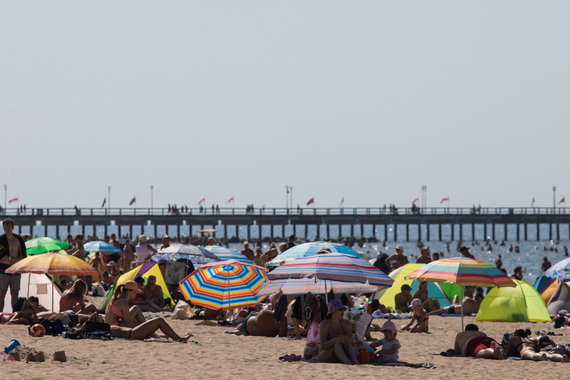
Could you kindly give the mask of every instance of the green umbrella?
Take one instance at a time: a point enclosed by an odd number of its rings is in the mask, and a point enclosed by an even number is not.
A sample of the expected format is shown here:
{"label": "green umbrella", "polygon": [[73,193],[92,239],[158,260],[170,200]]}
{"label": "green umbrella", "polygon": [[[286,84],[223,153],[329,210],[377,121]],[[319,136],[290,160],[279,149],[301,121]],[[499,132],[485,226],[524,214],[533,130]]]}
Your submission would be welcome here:
{"label": "green umbrella", "polygon": [[40,237],[29,240],[25,243],[26,249],[26,253],[29,255],[35,255],[51,251],[58,251],[65,248],[70,247],[68,243],[60,240],[48,237]]}

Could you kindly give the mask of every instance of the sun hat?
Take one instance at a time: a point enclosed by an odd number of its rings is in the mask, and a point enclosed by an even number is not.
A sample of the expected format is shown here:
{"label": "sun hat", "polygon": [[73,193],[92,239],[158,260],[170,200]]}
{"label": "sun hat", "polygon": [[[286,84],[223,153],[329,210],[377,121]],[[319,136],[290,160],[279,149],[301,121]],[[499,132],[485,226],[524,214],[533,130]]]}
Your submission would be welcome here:
{"label": "sun hat", "polygon": [[138,241],[139,239],[139,243],[142,244],[147,243],[149,240],[147,236],[143,234],[144,235],[140,235]]}
{"label": "sun hat", "polygon": [[333,299],[329,302],[328,307],[328,314],[326,315],[329,315],[339,310],[346,310],[346,306],[344,305],[340,299]]}
{"label": "sun hat", "polygon": [[138,286],[136,282],[132,280],[129,280],[124,283],[124,287],[127,289],[134,291],[137,293],[142,293],[142,292],[138,287]]}
{"label": "sun hat", "polygon": [[418,306],[420,306],[422,305],[422,301],[418,298],[413,299],[410,303],[410,308],[414,308]]}
{"label": "sun hat", "polygon": [[402,250],[403,252],[404,248],[403,245],[399,244],[400,245],[397,245],[395,249],[398,250]]}
{"label": "sun hat", "polygon": [[397,331],[397,329],[394,323],[390,321],[386,321],[382,326],[380,330],[381,331],[391,331],[392,333],[396,333]]}

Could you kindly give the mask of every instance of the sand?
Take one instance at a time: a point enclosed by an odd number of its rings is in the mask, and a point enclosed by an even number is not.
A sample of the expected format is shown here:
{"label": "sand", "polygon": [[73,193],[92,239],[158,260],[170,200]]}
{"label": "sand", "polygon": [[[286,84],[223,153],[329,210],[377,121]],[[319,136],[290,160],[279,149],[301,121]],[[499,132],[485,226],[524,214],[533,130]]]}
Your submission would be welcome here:
{"label": "sand", "polygon": [[[454,336],[460,329],[460,318],[435,316],[430,318],[430,334],[412,334],[408,332],[398,332],[398,338],[402,345],[399,359],[413,363],[428,362],[435,364],[435,368],[384,367],[368,365],[350,366],[339,364],[297,362],[283,362],[277,359],[285,353],[303,354],[304,340],[236,336],[223,333],[232,328],[199,325],[200,321],[167,319],[178,333],[193,332],[197,344],[147,342],[118,339],[111,341],[87,340],[72,340],[59,337],[47,337],[35,338],[28,336],[26,326],[0,325],[0,344],[3,348],[11,339],[17,339],[27,349],[41,350],[47,355],[44,363],[0,362],[0,375],[15,379],[41,379],[59,376],[73,376],[77,378],[141,379],[161,378],[178,379],[194,377],[199,378],[210,378],[216,376],[231,378],[305,379],[327,376],[342,378],[361,376],[385,376],[389,378],[417,376],[423,379],[438,378],[508,379],[513,378],[546,378],[559,379],[566,378],[570,372],[570,364],[546,362],[516,361],[499,361],[479,359],[442,357],[439,353],[453,347]],[[551,337],[558,343],[570,343],[570,329],[546,330],[554,323],[500,323],[478,322],[480,329],[499,340],[504,332],[511,332],[518,328],[529,328],[533,331],[554,331],[564,335]],[[53,352],[65,350],[67,362],[53,362]],[[472,322],[473,318],[466,318],[466,323]],[[404,321],[395,321],[399,327]],[[372,335],[381,338],[380,332]]]}

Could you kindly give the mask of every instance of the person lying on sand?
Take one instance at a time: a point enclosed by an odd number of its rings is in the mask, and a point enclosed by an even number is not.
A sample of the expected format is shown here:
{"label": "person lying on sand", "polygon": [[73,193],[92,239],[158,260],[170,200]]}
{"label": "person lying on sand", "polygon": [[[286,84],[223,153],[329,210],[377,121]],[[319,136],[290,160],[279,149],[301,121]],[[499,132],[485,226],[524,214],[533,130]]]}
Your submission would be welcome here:
{"label": "person lying on sand", "polygon": [[272,337],[278,336],[283,337],[287,336],[288,330],[285,315],[287,308],[287,298],[283,294],[280,298],[274,311],[267,309],[263,309],[257,314],[253,313],[244,318],[237,331],[227,331],[226,334]]}
{"label": "person lying on sand", "polygon": [[511,335],[506,348],[507,355],[519,357],[524,360],[546,361],[561,362],[569,362],[567,354],[561,355],[550,351],[557,345],[547,336],[535,337],[530,337],[531,333],[529,329],[526,330],[518,329]]}
{"label": "person lying on sand", "polygon": [[457,334],[455,340],[455,354],[468,357],[473,357],[489,359],[497,359],[499,360],[504,359],[504,355],[502,347],[493,339],[487,336],[485,333],[478,331],[478,326],[474,324],[469,324],[465,327],[465,331]]}
{"label": "person lying on sand", "polygon": [[87,314],[91,314],[97,311],[97,307],[92,304],[86,304],[84,297],[87,292],[87,284],[82,279],[77,279],[73,284],[70,289],[66,290],[61,297],[60,302],[60,312],[71,310],[76,313]]}
{"label": "person lying on sand", "polygon": [[13,313],[0,313],[0,323],[13,324],[22,324],[31,325],[39,320],[38,316],[36,315],[34,307],[30,301],[26,300],[23,305],[21,311]]}
{"label": "person lying on sand", "polygon": [[357,364],[357,361],[352,331],[352,326],[349,321],[342,319],[346,308],[340,299],[333,299],[329,302],[328,309],[328,313],[324,321],[319,325],[320,335],[320,345],[319,362],[340,362],[346,364]]}
{"label": "person lying on sand", "polygon": [[133,328],[145,322],[146,320],[139,307],[135,305],[136,306],[129,307],[129,301],[132,301],[136,296],[138,294],[142,293],[135,281],[129,280],[116,288],[112,301],[107,306],[105,314],[105,322],[108,323],[112,326],[120,326]]}
{"label": "person lying on sand", "polygon": [[128,327],[113,325],[110,326],[111,334],[115,337],[136,340],[143,340],[150,337],[153,337],[155,332],[159,330],[169,338],[181,342],[187,342],[192,336],[191,332],[183,336],[178,335],[166,321],[161,317],[157,317],[148,320],[132,328]]}
{"label": "person lying on sand", "polygon": [[474,288],[467,286],[465,289],[465,296],[460,304],[456,304],[457,299],[454,299],[455,302],[451,306],[432,311],[428,315],[454,314],[462,314],[461,307],[463,305],[463,314],[468,315],[477,313],[480,305],[483,299],[483,297],[479,294],[473,297]]}

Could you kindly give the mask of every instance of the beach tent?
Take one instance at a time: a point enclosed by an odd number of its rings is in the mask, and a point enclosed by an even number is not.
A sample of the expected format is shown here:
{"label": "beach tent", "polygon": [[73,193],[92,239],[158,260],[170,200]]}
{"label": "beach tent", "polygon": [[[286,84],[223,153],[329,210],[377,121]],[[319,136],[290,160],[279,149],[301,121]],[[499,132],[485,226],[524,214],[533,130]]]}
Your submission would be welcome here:
{"label": "beach tent", "polygon": [[[19,297],[23,297],[34,296],[38,297],[40,304],[50,310],[52,303],[52,291],[53,293],[53,300],[54,308],[59,312],[59,304],[61,297],[61,292],[57,286],[53,286],[52,280],[46,274],[24,273],[21,276]],[[5,299],[4,312],[12,312],[10,291],[8,292]],[[28,288],[28,283],[29,285],[29,291]]]}
{"label": "beach tent", "polygon": [[[401,286],[406,284],[412,287],[411,294],[413,295],[418,288],[419,284],[419,280],[407,279],[405,278],[408,274],[421,267],[425,264],[407,264],[391,272],[389,275],[394,281],[392,286],[382,291],[377,292],[375,298],[379,299],[380,303],[393,310],[395,310],[395,303],[394,299],[395,295],[401,292]],[[440,283],[432,282],[427,282],[429,298],[437,299],[441,307],[449,306],[454,294],[459,294],[459,286],[455,284]]]}
{"label": "beach tent", "polygon": [[151,262],[153,263],[144,263],[126,272],[122,275],[117,277],[113,285],[108,291],[104,302],[101,308],[103,311],[112,299],[115,288],[129,280],[133,280],[138,277],[143,277],[146,283],[149,276],[154,275],[156,278],[156,284],[161,287],[165,299],[170,299],[170,305],[174,307],[172,297],[167,287],[161,272],[157,263]]}
{"label": "beach tent", "polygon": [[551,321],[549,314],[544,301],[534,287],[526,282],[513,279],[517,285],[516,287],[496,287],[492,288],[482,302],[476,317],[476,321],[528,322],[546,322]]}
{"label": "beach tent", "polygon": [[535,281],[534,286],[547,305],[552,295],[556,289],[558,285],[556,279],[547,276],[543,274]]}
{"label": "beach tent", "polygon": [[550,315],[556,314],[560,309],[570,310],[570,281],[565,281],[559,280],[557,283],[557,287],[548,304],[547,308]]}

